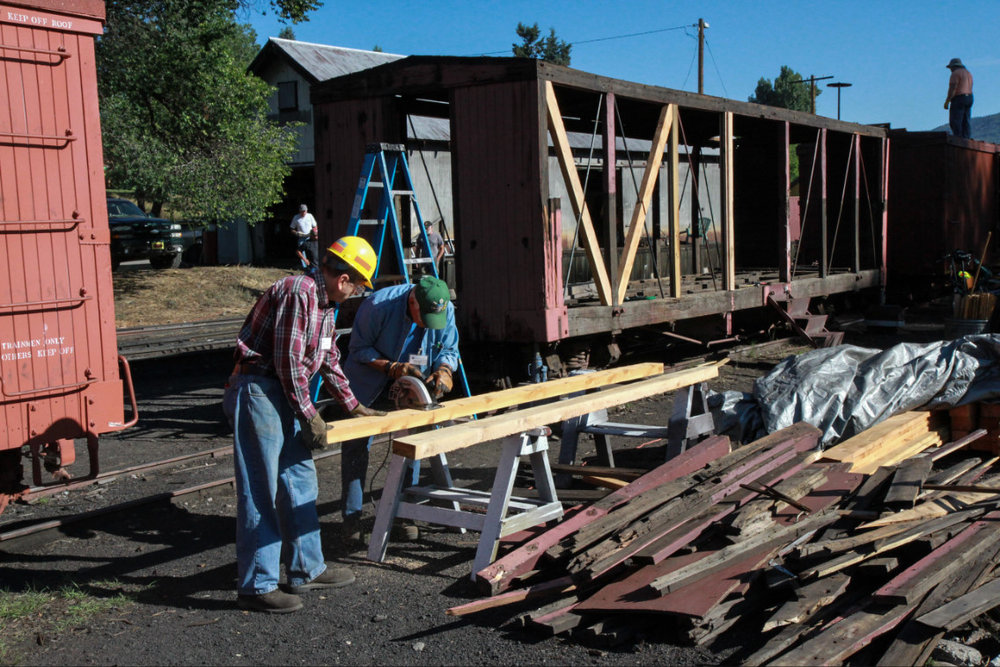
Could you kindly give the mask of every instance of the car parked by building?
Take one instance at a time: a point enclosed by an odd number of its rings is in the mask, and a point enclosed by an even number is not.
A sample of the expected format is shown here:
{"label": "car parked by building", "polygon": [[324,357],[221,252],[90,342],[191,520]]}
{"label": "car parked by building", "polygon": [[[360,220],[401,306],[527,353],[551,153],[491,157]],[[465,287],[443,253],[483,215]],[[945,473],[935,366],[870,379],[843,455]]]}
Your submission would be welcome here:
{"label": "car parked by building", "polygon": [[149,216],[138,206],[129,200],[109,197],[107,203],[111,241],[112,268],[117,269],[121,262],[126,261],[148,259],[154,269],[176,268],[181,264],[183,248],[183,231],[181,225],[164,219]]}

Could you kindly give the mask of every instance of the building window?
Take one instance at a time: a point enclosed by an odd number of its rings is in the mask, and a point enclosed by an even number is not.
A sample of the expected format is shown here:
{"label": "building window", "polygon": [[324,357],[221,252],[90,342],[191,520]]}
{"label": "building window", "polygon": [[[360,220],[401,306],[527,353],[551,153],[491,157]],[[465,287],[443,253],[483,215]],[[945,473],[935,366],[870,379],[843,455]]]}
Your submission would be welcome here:
{"label": "building window", "polygon": [[278,90],[278,107],[279,111],[292,111],[298,109],[297,86],[297,81],[290,81],[286,82],[280,82],[277,84]]}

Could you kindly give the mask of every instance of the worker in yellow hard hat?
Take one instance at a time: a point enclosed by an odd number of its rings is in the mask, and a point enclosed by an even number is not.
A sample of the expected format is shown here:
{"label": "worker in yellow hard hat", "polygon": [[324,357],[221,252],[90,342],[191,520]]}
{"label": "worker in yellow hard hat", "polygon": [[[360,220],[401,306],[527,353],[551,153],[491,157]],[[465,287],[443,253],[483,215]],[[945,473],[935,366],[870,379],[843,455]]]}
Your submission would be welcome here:
{"label": "worker in yellow hard hat", "polygon": [[[320,373],[330,394],[343,411],[352,416],[385,415],[358,402],[341,367],[335,332],[334,307],[371,284],[376,256],[369,243],[358,237],[343,237],[328,247],[320,264],[301,275],[286,277],[274,283],[260,296],[245,321],[236,341],[235,368],[225,391],[223,408],[234,430],[234,460],[237,497],[237,525],[238,605],[245,609],[274,613],[292,612],[303,607],[299,593],[313,589],[334,588],[354,582],[350,569],[324,561],[316,502],[318,487],[311,451],[327,447],[329,425],[318,412],[311,395],[310,378]],[[283,586],[279,588],[281,565],[287,575]]]}

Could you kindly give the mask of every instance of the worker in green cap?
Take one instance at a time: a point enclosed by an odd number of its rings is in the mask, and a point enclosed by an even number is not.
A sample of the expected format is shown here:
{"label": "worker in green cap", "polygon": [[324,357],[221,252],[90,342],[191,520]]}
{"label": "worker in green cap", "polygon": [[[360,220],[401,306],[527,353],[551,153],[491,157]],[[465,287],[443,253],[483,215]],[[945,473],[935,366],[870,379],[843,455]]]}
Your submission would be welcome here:
{"label": "worker in green cap", "polygon": [[[384,404],[388,388],[394,380],[406,375],[415,377],[425,382],[431,396],[437,400],[452,390],[452,376],[459,366],[458,335],[449,287],[442,279],[425,275],[418,283],[394,286],[378,290],[361,304],[353,322],[348,356],[343,368],[357,400],[363,405]],[[343,533],[346,542],[359,542],[364,480],[366,474],[371,437],[342,443],[342,463]],[[414,465],[414,478],[418,469]]]}

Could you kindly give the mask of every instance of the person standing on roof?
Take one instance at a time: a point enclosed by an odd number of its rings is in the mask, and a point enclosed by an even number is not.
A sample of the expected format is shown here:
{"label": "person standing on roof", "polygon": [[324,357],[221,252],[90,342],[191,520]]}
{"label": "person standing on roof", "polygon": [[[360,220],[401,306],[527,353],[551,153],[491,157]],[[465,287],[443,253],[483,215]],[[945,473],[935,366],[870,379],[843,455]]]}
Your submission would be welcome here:
{"label": "person standing on roof", "polygon": [[[450,292],[445,282],[432,276],[425,276],[416,284],[404,284],[380,289],[361,303],[353,322],[348,356],[343,369],[358,400],[368,406],[388,400],[387,389],[393,381],[403,376],[411,376],[426,382],[430,394],[436,400],[452,390],[453,382],[452,374],[459,368],[458,334]],[[360,520],[362,515],[363,489],[372,438],[362,438],[342,443],[341,463],[342,467],[343,534],[345,543],[358,542],[361,538]],[[414,478],[419,469],[414,466]]]}
{"label": "person standing on roof", "polygon": [[292,218],[290,229],[296,240],[296,254],[302,265],[303,269],[307,269],[316,265],[318,252],[318,233],[316,220],[308,211],[307,204],[300,204],[299,213]]}
{"label": "person standing on roof", "polygon": [[944,107],[947,111],[950,105],[949,122],[953,135],[964,138],[971,138],[971,110],[973,103],[973,79],[971,74],[959,58],[953,58],[946,67],[951,70],[948,91]]}
{"label": "person standing on roof", "polygon": [[[237,529],[236,534],[238,606],[245,609],[275,613],[291,612],[303,607],[299,591],[344,586],[355,581],[351,570],[324,561],[316,502],[318,489],[312,451],[327,447],[329,426],[319,413],[310,396],[310,377],[320,372],[328,390],[344,412],[354,417],[384,414],[359,404],[342,370],[335,340],[334,307],[371,283],[377,255],[365,239],[344,236],[329,247],[320,266],[304,274],[280,279],[263,293],[247,317],[236,340],[236,365],[225,392],[223,408],[234,430],[234,461],[237,497]],[[285,591],[278,587],[281,565],[286,569]]]}

